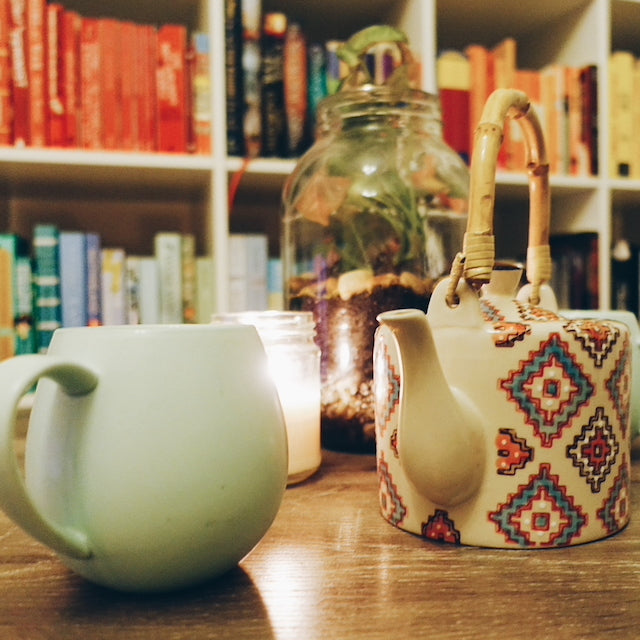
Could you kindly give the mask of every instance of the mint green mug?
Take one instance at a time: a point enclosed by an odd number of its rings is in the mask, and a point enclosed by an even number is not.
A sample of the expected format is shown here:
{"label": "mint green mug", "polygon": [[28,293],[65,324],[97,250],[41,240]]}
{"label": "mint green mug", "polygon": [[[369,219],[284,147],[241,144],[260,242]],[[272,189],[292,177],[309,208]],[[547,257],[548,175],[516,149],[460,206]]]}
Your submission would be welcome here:
{"label": "mint green mug", "polygon": [[[144,325],[61,329],[54,334],[48,354],[19,356],[0,363],[0,507],[24,530],[58,553],[63,563],[92,582],[126,591],[162,591],[190,586],[219,575],[237,564],[260,541],[277,514],[286,486],[288,466],[286,432],[276,389],[268,374],[266,354],[254,327],[241,325]],[[21,474],[14,449],[16,408],[21,397],[38,380],[26,441],[25,474]]]}

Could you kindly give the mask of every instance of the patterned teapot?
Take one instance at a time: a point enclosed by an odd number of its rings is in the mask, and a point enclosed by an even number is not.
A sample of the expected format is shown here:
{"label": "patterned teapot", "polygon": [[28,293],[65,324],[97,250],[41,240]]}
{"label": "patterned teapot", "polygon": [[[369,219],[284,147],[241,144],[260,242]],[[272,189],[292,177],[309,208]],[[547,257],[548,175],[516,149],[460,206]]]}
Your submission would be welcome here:
{"label": "patterned teapot", "polygon": [[[629,521],[631,346],[628,326],[614,321],[559,316],[550,278],[548,166],[539,122],[524,93],[500,89],[489,97],[476,133],[471,169],[470,208],[463,250],[456,258],[449,277],[435,287],[427,313],[406,309],[381,313],[374,348],[377,462],[380,504],[384,518],[401,529],[435,540],[478,546],[524,549],[568,546],[602,538],[621,530]],[[521,125],[526,142],[530,201],[529,246],[527,256],[527,284],[518,290],[522,269],[494,264],[493,211],[496,163],[505,119],[513,118]]]}

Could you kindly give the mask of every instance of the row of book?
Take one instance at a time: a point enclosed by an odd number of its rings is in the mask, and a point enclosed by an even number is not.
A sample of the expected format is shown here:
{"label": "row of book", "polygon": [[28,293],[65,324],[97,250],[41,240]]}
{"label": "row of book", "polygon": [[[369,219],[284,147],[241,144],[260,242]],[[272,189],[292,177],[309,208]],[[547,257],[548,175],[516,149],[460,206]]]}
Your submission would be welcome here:
{"label": "row of book", "polygon": [[[444,138],[465,160],[469,160],[473,149],[474,132],[481,119],[482,110],[489,95],[497,88],[511,88],[523,90],[529,97],[542,124],[551,174],[585,176],[598,174],[598,108],[597,93],[598,77],[596,64],[577,67],[555,63],[536,69],[519,68],[517,62],[517,41],[509,36],[492,48],[479,44],[470,44],[464,51],[446,50],[440,53],[437,60],[437,82],[443,113]],[[526,168],[524,139],[519,125],[513,121],[507,121],[504,140],[499,153],[498,168],[505,171],[523,172]]]}
{"label": "row of book", "polygon": [[195,236],[173,232],[160,232],[154,238],[154,256],[128,255],[123,248],[102,246],[101,237],[96,233],[61,230],[53,224],[35,225],[31,241],[10,233],[0,234],[0,359],[19,354],[46,351],[54,331],[60,327],[91,326],[120,324],[209,322],[213,308],[213,259],[195,255]]}
{"label": "row of book", "polygon": [[640,245],[621,237],[615,242],[612,250],[611,263],[612,296],[611,303],[611,309],[633,311],[640,319]]}
{"label": "row of book", "polygon": [[[229,155],[248,157],[298,157],[312,142],[318,105],[321,100],[335,92],[346,73],[346,67],[336,54],[342,41],[309,42],[302,26],[281,12],[262,12],[262,0],[226,0],[225,47],[226,79],[227,149]],[[375,84],[381,84],[399,64],[398,53],[392,48],[383,46],[373,49],[367,59],[367,66]]]}
{"label": "row of book", "polygon": [[0,145],[141,151],[211,153],[211,113],[208,33],[189,33],[184,25],[174,24],[152,25],[108,18],[86,17],[57,3],[44,0],[0,0]]}

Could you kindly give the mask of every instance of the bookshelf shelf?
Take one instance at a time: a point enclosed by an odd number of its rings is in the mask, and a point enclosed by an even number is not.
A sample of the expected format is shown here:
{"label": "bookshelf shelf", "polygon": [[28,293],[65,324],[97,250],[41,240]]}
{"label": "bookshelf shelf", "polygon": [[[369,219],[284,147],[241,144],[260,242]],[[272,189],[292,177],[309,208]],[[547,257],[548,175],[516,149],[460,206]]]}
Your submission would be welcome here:
{"label": "bookshelf shelf", "polygon": [[[25,229],[28,223],[20,219],[22,208],[11,205],[10,199],[36,197],[50,202],[54,217],[72,199],[78,210],[60,217],[82,226],[84,215],[91,225],[91,212],[97,198],[108,209],[119,239],[135,228],[137,246],[155,206],[162,210],[158,217],[166,216],[166,202],[181,202],[177,216],[186,216],[181,227],[199,234],[199,249],[215,258],[217,311],[228,309],[228,257],[227,240],[230,229],[228,190],[234,176],[245,168],[238,191],[238,210],[233,210],[233,229],[253,232],[261,210],[273,237],[278,235],[281,184],[296,164],[294,159],[255,159],[245,167],[242,158],[226,156],[224,0],[115,0],[107,6],[95,0],[63,0],[64,6],[90,16],[108,14],[113,17],[151,23],[181,22],[191,30],[202,29],[210,34],[212,154],[208,156],[39,149],[0,148],[0,191],[6,203],[0,206],[0,220],[8,231]],[[640,181],[608,178],[609,135],[608,58],[612,50],[625,47],[640,57],[640,0],[538,0],[534,3],[514,3],[509,0],[480,3],[463,0],[356,0],[346,3],[341,0],[262,0],[263,11],[281,11],[302,25],[309,42],[343,38],[372,23],[392,23],[405,31],[422,63],[423,86],[428,92],[436,89],[435,69],[438,52],[447,48],[461,49],[475,42],[491,47],[509,35],[518,41],[518,66],[536,68],[555,62],[576,66],[594,64],[598,66],[599,134],[600,175],[592,177],[551,176],[554,229],[597,232],[600,240],[599,267],[600,307],[607,308],[611,297],[609,250],[616,230],[629,228],[640,210]],[[497,182],[497,225],[515,215],[527,218],[527,175],[500,173]],[[123,203],[127,216],[117,215]]]}

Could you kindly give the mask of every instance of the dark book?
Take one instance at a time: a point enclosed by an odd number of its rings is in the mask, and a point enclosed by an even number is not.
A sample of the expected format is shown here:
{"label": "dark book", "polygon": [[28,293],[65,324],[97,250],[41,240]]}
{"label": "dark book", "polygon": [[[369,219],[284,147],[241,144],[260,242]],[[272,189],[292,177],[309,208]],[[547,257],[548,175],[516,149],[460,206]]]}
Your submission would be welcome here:
{"label": "dark book", "polygon": [[590,170],[591,175],[597,175],[599,167],[598,152],[598,90],[597,69],[597,65],[589,65],[581,69],[580,74],[580,79],[582,90],[582,140],[589,152]]}
{"label": "dark book", "polygon": [[242,10],[241,0],[225,0],[225,76],[226,110],[227,155],[240,156],[244,155],[244,139],[243,128],[244,106],[242,69],[243,41]]}
{"label": "dark book", "polygon": [[268,157],[272,156],[283,157],[287,156],[287,136],[284,87],[284,48],[287,26],[287,18],[283,13],[274,13],[265,14],[263,29],[261,105],[262,113],[262,156]]}

